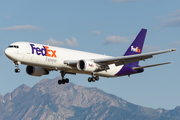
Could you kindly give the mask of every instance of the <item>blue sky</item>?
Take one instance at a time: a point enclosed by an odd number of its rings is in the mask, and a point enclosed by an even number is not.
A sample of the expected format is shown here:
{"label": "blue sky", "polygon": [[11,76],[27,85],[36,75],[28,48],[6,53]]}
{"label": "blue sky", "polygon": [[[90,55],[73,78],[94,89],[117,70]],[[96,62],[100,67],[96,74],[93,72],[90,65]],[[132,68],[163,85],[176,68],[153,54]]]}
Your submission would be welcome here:
{"label": "blue sky", "polygon": [[[37,1],[33,0],[29,1],[19,0],[14,1],[2,1],[0,5],[0,42],[0,71],[1,75],[0,84],[0,94],[4,95],[8,92],[12,92],[16,88],[22,84],[25,84],[31,87],[44,78],[52,79],[60,76],[59,72],[52,72],[49,76],[35,77],[27,75],[25,70],[27,66],[23,65],[20,65],[21,73],[16,75],[14,72],[15,67],[9,59],[4,56],[4,51],[9,44],[19,41],[24,41],[49,44],[62,47],[67,48],[115,56],[119,56],[123,55],[127,48],[142,28],[148,29],[143,52],[147,52],[167,49],[180,47],[180,13],[179,0],[93,0],[89,1],[81,0],[72,1],[58,0],[51,1],[43,0]],[[146,107],[172,109],[180,105],[180,98],[179,94],[180,90],[179,70],[180,62],[179,51],[168,53],[156,56],[153,59],[149,59],[144,62],[140,62],[140,65],[146,65],[172,61],[173,64],[150,68],[145,69],[144,73],[135,75],[115,78],[100,78],[99,82],[91,83],[87,82],[88,75],[82,75],[78,74],[75,76],[71,75],[67,75],[71,82],[80,85],[88,87],[98,87],[104,91],[115,95],[132,103]]]}

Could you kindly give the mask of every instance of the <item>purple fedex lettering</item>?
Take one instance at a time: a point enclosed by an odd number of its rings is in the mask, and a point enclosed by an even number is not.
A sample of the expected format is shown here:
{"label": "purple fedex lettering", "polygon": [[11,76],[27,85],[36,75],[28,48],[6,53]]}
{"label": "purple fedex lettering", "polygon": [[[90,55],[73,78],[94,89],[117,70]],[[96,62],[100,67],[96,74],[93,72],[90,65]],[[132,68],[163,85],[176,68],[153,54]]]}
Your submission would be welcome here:
{"label": "purple fedex lettering", "polygon": [[41,55],[41,53],[42,53],[40,48],[36,48],[36,51],[37,55]]}
{"label": "purple fedex lettering", "polygon": [[46,56],[46,50],[44,46],[42,46],[44,47],[40,49],[39,47],[34,47],[35,45],[34,44],[30,44],[32,49],[32,54],[34,54],[34,50],[36,50],[36,54],[39,55],[43,54],[42,55],[42,56]]}
{"label": "purple fedex lettering", "polygon": [[30,44],[32,49],[32,54],[34,54],[34,49],[36,49],[34,46],[33,48],[34,44]]}
{"label": "purple fedex lettering", "polygon": [[[43,47],[41,50],[42,55],[45,56],[46,56],[46,50],[44,46]],[[44,51],[44,52],[43,53],[43,51]]]}

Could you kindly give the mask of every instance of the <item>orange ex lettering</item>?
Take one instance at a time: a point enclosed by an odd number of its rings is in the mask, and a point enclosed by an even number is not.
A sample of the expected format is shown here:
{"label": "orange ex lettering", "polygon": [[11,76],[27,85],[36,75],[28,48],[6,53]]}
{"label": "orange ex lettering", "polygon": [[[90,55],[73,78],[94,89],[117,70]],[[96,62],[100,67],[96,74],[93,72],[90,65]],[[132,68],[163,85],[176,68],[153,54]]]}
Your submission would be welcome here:
{"label": "orange ex lettering", "polygon": [[[57,58],[56,54],[56,50],[50,50],[48,46],[44,46],[46,50],[46,56],[50,57],[54,57]],[[51,51],[52,55],[50,53]]]}
{"label": "orange ex lettering", "polygon": [[137,52],[141,52],[141,48],[140,50],[138,46],[137,48]]}

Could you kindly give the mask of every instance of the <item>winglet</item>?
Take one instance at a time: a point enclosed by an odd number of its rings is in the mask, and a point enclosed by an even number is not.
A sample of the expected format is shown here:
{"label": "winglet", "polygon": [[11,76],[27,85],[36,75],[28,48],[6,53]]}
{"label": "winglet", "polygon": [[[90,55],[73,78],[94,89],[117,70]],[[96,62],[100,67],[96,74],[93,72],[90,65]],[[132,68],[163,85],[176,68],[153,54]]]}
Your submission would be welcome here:
{"label": "winglet", "polygon": [[144,42],[147,30],[148,29],[141,29],[141,30],[135,39],[129,47],[125,53],[124,56],[137,54],[141,54],[143,47]]}

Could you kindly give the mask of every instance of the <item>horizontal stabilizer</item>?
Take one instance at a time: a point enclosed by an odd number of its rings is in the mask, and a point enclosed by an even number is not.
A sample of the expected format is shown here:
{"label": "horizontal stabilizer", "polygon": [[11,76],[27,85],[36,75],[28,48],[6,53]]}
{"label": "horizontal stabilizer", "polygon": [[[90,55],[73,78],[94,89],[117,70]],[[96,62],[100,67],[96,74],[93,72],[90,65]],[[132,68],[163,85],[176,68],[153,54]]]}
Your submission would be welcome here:
{"label": "horizontal stabilizer", "polygon": [[165,62],[167,63],[162,63],[158,64],[150,65],[138,67],[134,67],[131,69],[136,70],[144,68],[152,67],[162,65],[169,64],[173,62]]}

